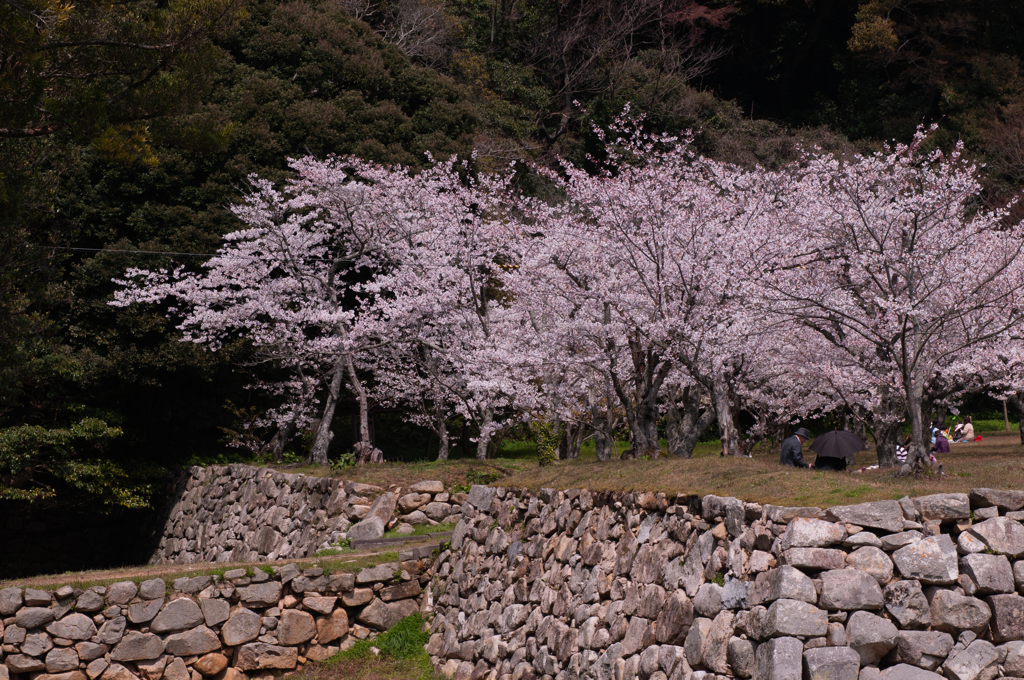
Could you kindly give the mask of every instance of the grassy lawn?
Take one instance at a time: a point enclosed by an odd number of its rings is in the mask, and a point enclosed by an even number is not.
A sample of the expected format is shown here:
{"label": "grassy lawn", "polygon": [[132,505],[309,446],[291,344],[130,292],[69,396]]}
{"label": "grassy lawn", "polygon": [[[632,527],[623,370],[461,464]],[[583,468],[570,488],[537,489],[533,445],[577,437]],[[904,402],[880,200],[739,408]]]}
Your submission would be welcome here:
{"label": "grassy lawn", "polygon": [[[862,473],[817,472],[809,470],[784,469],[778,465],[778,449],[759,445],[752,459],[730,459],[719,457],[720,445],[716,442],[699,443],[693,459],[685,460],[665,457],[655,460],[597,462],[592,447],[584,449],[579,460],[561,461],[547,468],[539,468],[529,444],[517,442],[519,457],[502,457],[486,461],[462,460],[388,464],[350,468],[333,474],[338,477],[385,486],[393,484],[404,486],[423,479],[440,479],[449,487],[466,488],[475,482],[536,489],[544,487],[661,491],[668,493],[729,495],[761,503],[825,506],[945,492],[966,492],[975,487],[1024,488],[1024,448],[1016,431],[1004,432],[999,421],[983,425],[1001,427],[996,431],[981,431],[983,442],[951,445],[951,453],[942,457],[945,474],[941,477],[896,479],[891,471],[875,470]],[[877,463],[877,455],[873,448],[857,455],[856,468]],[[304,468],[307,474],[332,475],[328,468]],[[806,447],[804,459],[813,460]]]}

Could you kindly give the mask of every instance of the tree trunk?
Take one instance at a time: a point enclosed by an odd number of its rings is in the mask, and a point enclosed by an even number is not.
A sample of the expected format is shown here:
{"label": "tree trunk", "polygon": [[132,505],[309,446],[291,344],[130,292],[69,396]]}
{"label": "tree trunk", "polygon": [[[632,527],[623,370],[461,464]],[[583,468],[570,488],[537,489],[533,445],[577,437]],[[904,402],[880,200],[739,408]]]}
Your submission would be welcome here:
{"label": "tree trunk", "polygon": [[1014,407],[1017,412],[1019,421],[1019,429],[1021,441],[1021,444],[1024,445],[1024,393],[1018,393],[1007,398],[1007,402]]}
{"label": "tree trunk", "polygon": [[614,441],[609,424],[609,416],[606,411],[603,415],[599,409],[598,405],[593,398],[590,406],[591,412],[591,422],[594,430],[595,450],[596,456],[599,461],[606,462],[611,460]]}
{"label": "tree trunk", "polygon": [[714,381],[714,397],[715,407],[722,443],[722,455],[742,456],[739,438],[739,434],[734,421],[732,410],[732,401],[730,396],[726,377],[724,373],[718,373]]}
{"label": "tree trunk", "polygon": [[905,379],[907,402],[906,406],[912,430],[912,442],[908,451],[907,464],[912,467],[919,461],[922,466],[930,464],[927,453],[929,446],[925,444],[924,429],[924,424],[922,420],[922,389],[914,378]]}
{"label": "tree trunk", "polygon": [[448,460],[449,438],[447,428],[446,421],[441,412],[438,412],[436,420],[436,433],[439,437],[439,445],[438,460]]}
{"label": "tree trunk", "polygon": [[354,447],[358,463],[383,463],[383,453],[373,445],[370,430],[370,423],[368,405],[368,399],[365,389],[358,377],[351,355],[346,354],[346,367],[353,389],[356,393],[359,409],[359,426],[360,440]]}
{"label": "tree trunk", "polygon": [[485,460],[488,456],[488,446],[490,442],[491,436],[490,426],[493,421],[493,409],[489,406],[481,409],[481,416],[480,433],[477,445],[476,459],[481,460]]}
{"label": "tree trunk", "polygon": [[340,393],[343,380],[344,360],[340,356],[333,369],[328,387],[328,392],[319,426],[308,459],[310,463],[320,465],[329,465],[328,451],[333,435],[331,431],[331,425]]}
{"label": "tree trunk", "polygon": [[578,459],[585,431],[585,427],[580,424],[566,424],[566,444],[565,459],[573,460]]}
{"label": "tree trunk", "polygon": [[697,442],[703,433],[715,419],[714,409],[710,408],[706,409],[701,414],[701,404],[703,393],[699,386],[689,386],[683,390],[682,399],[684,406],[681,412],[674,397],[670,397],[667,409],[667,429],[668,451],[669,455],[686,458],[691,458]]}
{"label": "tree trunk", "polygon": [[279,427],[273,438],[259,450],[259,456],[270,456],[275,462],[279,464],[283,462],[283,452],[288,443],[294,436],[297,428],[294,419]]}

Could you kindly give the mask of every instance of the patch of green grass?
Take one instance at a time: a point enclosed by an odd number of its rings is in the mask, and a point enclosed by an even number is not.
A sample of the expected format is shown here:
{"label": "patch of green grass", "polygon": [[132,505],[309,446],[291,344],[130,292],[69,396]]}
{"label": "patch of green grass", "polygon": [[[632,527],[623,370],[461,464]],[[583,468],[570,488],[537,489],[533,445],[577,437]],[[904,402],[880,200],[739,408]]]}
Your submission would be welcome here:
{"label": "patch of green grass", "polygon": [[[409,680],[430,680],[435,674],[424,646],[429,639],[429,633],[425,630],[422,616],[417,612],[398,622],[387,631],[370,640],[359,641],[350,649],[335,656],[328,662],[336,664],[346,661],[367,661],[402,662],[411,673],[406,676]],[[373,653],[372,648],[379,650],[379,657]]]}
{"label": "patch of green grass", "polygon": [[457,523],[443,523],[436,525],[421,525],[415,526],[413,532],[408,534],[399,534],[394,530],[389,531],[384,534],[384,538],[407,537],[413,537],[426,535],[436,533],[453,531]]}

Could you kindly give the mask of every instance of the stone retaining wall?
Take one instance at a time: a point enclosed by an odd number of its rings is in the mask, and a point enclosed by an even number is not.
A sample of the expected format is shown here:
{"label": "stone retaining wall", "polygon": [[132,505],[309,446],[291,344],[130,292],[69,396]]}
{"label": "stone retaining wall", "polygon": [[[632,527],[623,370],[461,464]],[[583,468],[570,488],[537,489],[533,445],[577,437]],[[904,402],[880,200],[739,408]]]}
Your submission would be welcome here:
{"label": "stone retaining wall", "polygon": [[387,490],[374,486],[330,478],[319,478],[238,464],[227,466],[193,467],[184,474],[175,493],[177,500],[170,509],[157,549],[149,562],[156,564],[189,564],[197,562],[257,561],[308,557],[342,538],[365,539],[379,538],[387,528],[405,529],[417,525],[458,521],[466,494],[448,494],[440,481],[424,481],[405,489],[394,487]]}
{"label": "stone retaining wall", "polygon": [[539,495],[499,488],[473,487],[449,549],[438,558],[433,592],[436,603],[428,650],[438,668],[458,680],[570,680],[574,678],[664,680],[719,680],[723,678],[866,680],[988,680],[1024,676],[1024,544],[1024,492],[977,489],[970,494],[945,494],[832,508],[781,507],[712,496],[701,499],[648,493],[597,494],[582,490],[542,490]]}
{"label": "stone retaining wall", "polygon": [[322,660],[388,627],[426,604],[421,587],[429,581],[433,546],[400,553],[401,562],[381,564],[352,574],[327,574],[320,568],[299,569],[294,563],[274,567],[272,573],[242,569],[227,571],[222,578],[206,576],[177,579],[171,585],[158,578],[138,583],[127,581],[82,590],[66,586],[52,592],[27,588],[0,589],[0,680],[244,680],[246,675],[269,678],[272,672],[293,670],[310,660]]}

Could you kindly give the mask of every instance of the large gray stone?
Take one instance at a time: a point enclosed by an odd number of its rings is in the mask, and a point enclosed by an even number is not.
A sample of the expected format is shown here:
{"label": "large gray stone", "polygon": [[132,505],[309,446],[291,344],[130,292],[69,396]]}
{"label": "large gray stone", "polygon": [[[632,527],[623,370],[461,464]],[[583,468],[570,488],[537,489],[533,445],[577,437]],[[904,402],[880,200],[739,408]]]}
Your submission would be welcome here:
{"label": "large gray stone", "polygon": [[21,652],[30,656],[39,657],[49,651],[53,646],[51,639],[45,632],[39,632],[35,633],[29,633],[20,647]]}
{"label": "large gray stone", "polygon": [[16,613],[16,624],[21,627],[29,630],[43,626],[54,620],[54,612],[51,608],[33,607],[24,607]]}
{"label": "large gray stone", "polygon": [[1024,491],[1018,490],[999,490],[984,488],[977,488],[971,490],[969,495],[972,506],[977,507],[982,507],[995,506],[1004,511],[1016,511],[1024,508]]}
{"label": "large gray stone", "polygon": [[164,641],[157,635],[149,633],[144,634],[136,631],[129,631],[111,652],[111,660],[122,662],[157,659],[166,651]]}
{"label": "large gray stone", "polygon": [[215,651],[221,648],[220,640],[216,634],[203,624],[194,629],[168,636],[165,640],[166,653],[181,657],[200,656]]}
{"label": "large gray stone", "polygon": [[381,630],[386,630],[402,619],[416,612],[419,608],[416,602],[412,600],[402,600],[390,603],[386,603],[376,598],[361,611],[356,620],[364,625]]}
{"label": "large gray stone", "polygon": [[946,585],[955,583],[959,575],[957,549],[947,533],[923,539],[902,548],[893,553],[893,561],[903,577],[915,579],[924,584],[937,584]]}
{"label": "large gray stone", "polygon": [[713,618],[722,610],[721,597],[722,586],[712,583],[706,583],[701,585],[696,595],[693,599],[693,608],[695,613],[699,616],[709,618]]}
{"label": "large gray stone", "polygon": [[854,505],[833,507],[825,511],[827,518],[862,527],[879,529],[889,532],[898,532],[903,529],[904,515],[899,503],[895,501],[878,501]]}
{"label": "large gray stone", "polygon": [[947,493],[930,495],[914,498],[914,504],[922,520],[950,520],[965,519],[970,517],[970,504],[967,494],[959,493]]}
{"label": "large gray stone", "polygon": [[431,480],[424,480],[416,483],[410,486],[408,490],[415,493],[422,493],[434,495],[444,492],[444,486],[441,481]]}
{"label": "large gray stone", "polygon": [[897,621],[902,628],[909,629],[927,628],[931,624],[930,605],[918,581],[914,580],[903,580],[888,584],[883,593],[886,609]]}
{"label": "large gray stone", "polygon": [[356,585],[365,585],[379,582],[392,581],[398,573],[402,571],[401,563],[396,562],[391,562],[361,569],[356,576]]}
{"label": "large gray stone", "polygon": [[263,583],[250,585],[239,589],[237,593],[241,604],[246,607],[261,608],[267,608],[277,606],[278,602],[281,598],[282,586],[279,582],[273,581]]}
{"label": "large gray stone", "polygon": [[[892,561],[886,553],[878,547],[867,546],[856,549],[847,555],[847,567],[858,569],[871,575],[882,587],[892,580],[894,567]],[[856,535],[866,534],[869,532],[862,532]]]}
{"label": "large gray stone", "polygon": [[185,597],[170,601],[151,622],[150,629],[156,633],[171,633],[190,629],[204,622],[204,617],[198,604],[189,598]]}
{"label": "large gray stone", "polygon": [[158,599],[154,600],[146,600],[132,604],[128,608],[128,618],[132,623],[139,624],[145,623],[154,619],[160,611],[164,603],[164,599]]}
{"label": "large gray stone", "polygon": [[245,608],[238,608],[231,613],[228,619],[222,627],[220,633],[224,645],[234,647],[256,639],[259,635],[262,619],[257,613]]}
{"label": "large gray stone", "polygon": [[737,637],[733,637],[729,640],[727,657],[728,663],[734,675],[743,678],[749,678],[753,676],[756,671],[756,646],[752,641]]}
{"label": "large gray stone", "polygon": [[11,654],[6,657],[5,662],[8,669],[13,673],[29,673],[45,671],[45,661],[23,654]]}
{"label": "large gray stone", "polygon": [[943,676],[917,667],[906,664],[900,664],[890,667],[881,673],[882,680],[945,680]]}
{"label": "large gray stone", "polygon": [[104,601],[102,596],[92,590],[87,590],[80,595],[76,600],[75,609],[79,612],[97,612],[104,608]]}
{"label": "large gray stone", "polygon": [[952,636],[946,632],[936,631],[900,631],[898,635],[895,659],[897,663],[906,663],[932,671],[939,667],[945,660],[954,644]]}
{"label": "large gray stone", "polygon": [[141,583],[139,589],[139,596],[144,599],[152,600],[165,598],[167,593],[167,589],[165,581],[159,577],[154,579],[148,580]]}
{"label": "large gray stone", "polygon": [[76,644],[75,647],[80,659],[84,662],[92,661],[105,655],[109,650],[108,646],[96,643],[83,641]]}
{"label": "large gray stone", "polygon": [[734,626],[734,613],[727,610],[719,613],[715,618],[703,642],[701,654],[704,666],[722,675],[728,673],[727,655],[728,651],[728,643],[733,634]]}
{"label": "large gray stone", "polygon": [[847,637],[849,646],[859,654],[862,665],[874,665],[891,650],[896,646],[899,631],[890,621],[865,611],[858,611],[851,615],[847,624]]}
{"label": "large gray stone", "polygon": [[47,626],[46,630],[55,637],[77,641],[90,639],[97,634],[97,629],[91,618],[81,613],[72,613],[59,620],[54,622]]}
{"label": "large gray stone", "polygon": [[126,618],[122,616],[118,616],[103,623],[98,632],[99,641],[104,644],[111,645],[117,644],[123,637],[127,622]]}
{"label": "large gray stone", "polygon": [[819,605],[822,609],[833,610],[847,610],[880,609],[884,605],[883,593],[877,581],[869,574],[858,569],[842,569],[822,572],[819,576],[822,584]]}
{"label": "large gray stone", "polygon": [[76,651],[74,648],[55,648],[48,653],[45,660],[46,668],[47,673],[53,674],[71,671],[78,671],[80,660]]}
{"label": "large gray stone", "polygon": [[288,646],[295,646],[303,643],[316,636],[316,624],[312,615],[307,612],[293,609],[288,609],[282,613],[277,629],[279,643]]}
{"label": "large gray stone", "polygon": [[240,671],[249,671],[269,669],[290,670],[296,667],[298,659],[298,649],[262,643],[251,643],[242,646],[236,651],[235,666]]}
{"label": "large gray stone", "polygon": [[970,576],[976,585],[977,589],[975,594],[982,595],[997,593],[1014,593],[1014,580],[1012,568],[1009,561],[1005,555],[998,555],[977,553],[963,556],[960,560],[960,568],[962,572]]}
{"label": "large gray stone", "polygon": [[858,680],[860,669],[860,658],[856,651],[847,647],[825,647],[806,650],[803,654],[804,673],[803,680]]}
{"label": "large gray stone", "polygon": [[230,604],[226,600],[210,598],[205,598],[200,600],[199,604],[204,617],[205,623],[208,627],[218,626],[226,621],[230,614]]}
{"label": "large gray stone", "polygon": [[704,643],[712,626],[713,622],[711,619],[700,617],[694,619],[690,627],[684,643],[684,649],[687,660],[690,666],[699,666],[702,662],[703,657],[702,654]]}
{"label": "large gray stone", "polygon": [[1009,677],[1020,677],[1024,676],[1024,641],[1016,640],[1003,645],[1006,652],[1006,656],[1002,663],[1005,671],[1005,675]]}
{"label": "large gray stone", "polygon": [[693,621],[694,606],[682,589],[674,591],[668,595],[657,618],[657,624],[655,629],[657,642],[664,644],[681,645]]}
{"label": "large gray stone", "polygon": [[895,551],[920,540],[925,536],[919,531],[913,529],[880,537],[880,541],[882,549],[889,552]]}
{"label": "large gray stone", "polygon": [[994,517],[973,525],[969,529],[971,534],[979,538],[993,551],[1014,558],[1024,555],[1024,527],[1018,522],[1005,517]]}
{"label": "large gray stone", "polygon": [[747,600],[748,607],[760,604],[768,604],[779,599],[790,599],[816,603],[818,598],[814,585],[810,578],[797,568],[788,565],[787,565],[758,574]]}
{"label": "large gray stone", "polygon": [[992,610],[992,619],[991,624],[993,640],[997,642],[1004,642],[1014,640],[1024,640],[1024,598],[1014,593],[993,595],[986,599]]}
{"label": "large gray stone", "polygon": [[23,605],[23,600],[22,589],[17,587],[10,587],[0,590],[0,616],[8,617],[14,615]]}
{"label": "large gray stone", "polygon": [[496,489],[481,485],[474,485],[470,490],[469,494],[466,500],[471,505],[481,511],[487,511],[493,501],[496,491]]}
{"label": "large gray stone", "polygon": [[770,640],[758,646],[756,653],[756,672],[754,676],[757,680],[801,680],[802,672],[803,644],[796,637],[783,637]]}
{"label": "large gray stone", "polygon": [[964,649],[944,663],[944,673],[949,680],[974,680],[987,668],[997,662],[999,654],[994,645],[984,640],[975,640]]}
{"label": "large gray stone", "polygon": [[842,569],[845,565],[846,554],[843,550],[822,548],[792,548],[781,553],[781,563],[798,568],[812,570],[827,570]]}
{"label": "large gray stone", "polygon": [[124,581],[108,585],[105,597],[107,605],[124,605],[130,602],[138,593],[138,587],[133,581]]}
{"label": "large gray stone", "polygon": [[826,635],[828,623],[827,612],[805,602],[785,599],[776,600],[768,609],[765,624],[766,637],[796,636],[805,637],[817,637]]}
{"label": "large gray stone", "polygon": [[951,590],[936,589],[930,596],[930,605],[931,625],[933,629],[948,632],[956,636],[967,629],[977,634],[981,634],[988,626],[991,615],[991,611],[988,605],[980,599],[961,595]]}
{"label": "large gray stone", "polygon": [[811,518],[795,518],[787,527],[780,539],[780,549],[785,550],[796,547],[823,547],[842,542],[847,534],[844,525]]}
{"label": "large gray stone", "polygon": [[323,645],[342,638],[348,634],[350,628],[347,614],[344,608],[338,608],[330,615],[322,618],[317,621],[317,637],[319,644]]}

